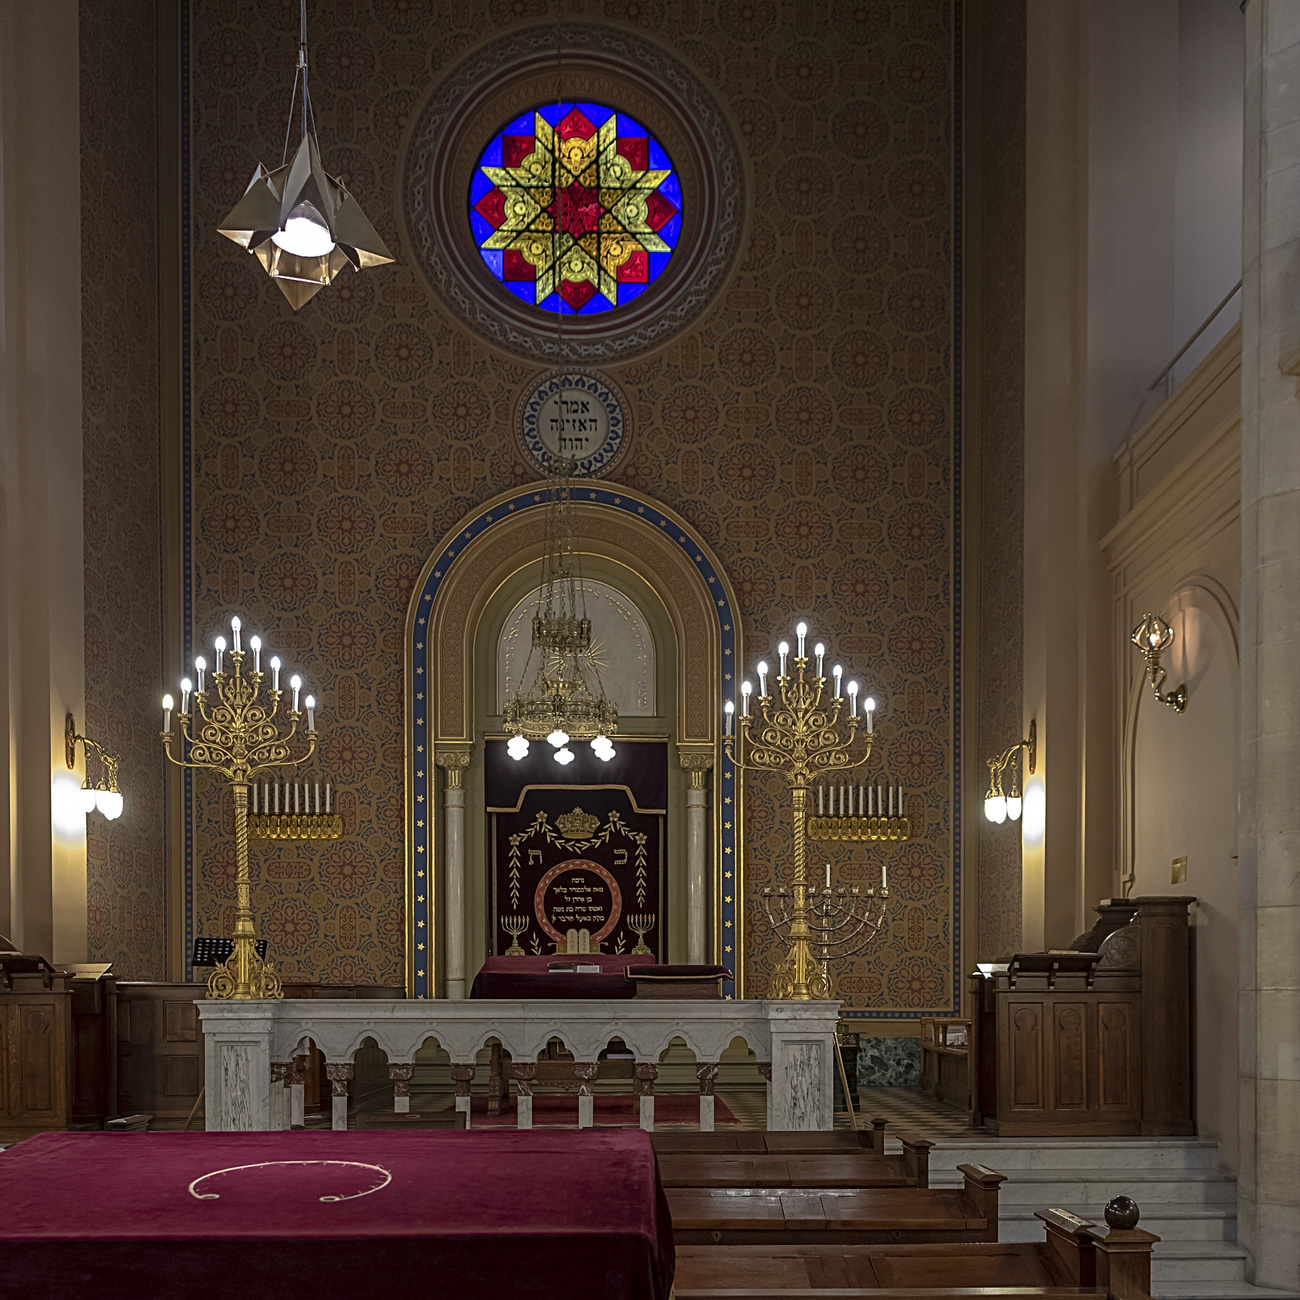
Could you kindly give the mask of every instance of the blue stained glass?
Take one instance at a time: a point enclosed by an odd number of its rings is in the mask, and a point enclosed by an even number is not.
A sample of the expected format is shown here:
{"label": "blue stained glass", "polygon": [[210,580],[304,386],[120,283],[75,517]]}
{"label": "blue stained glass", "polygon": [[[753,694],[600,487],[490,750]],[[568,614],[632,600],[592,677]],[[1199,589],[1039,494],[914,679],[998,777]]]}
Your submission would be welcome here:
{"label": "blue stained glass", "polygon": [[[646,292],[667,266],[681,233],[682,188],[666,152],[639,122],[606,106],[580,101],[545,104],[515,119],[486,145],[471,180],[468,205],[471,231],[489,271],[511,294],[549,313],[596,315],[631,302]],[[612,211],[626,190],[638,191],[645,201],[629,205],[619,218]],[[522,166],[536,152],[553,164],[539,168]],[[667,172],[658,182],[649,174]],[[607,238],[613,228],[618,241]]]}

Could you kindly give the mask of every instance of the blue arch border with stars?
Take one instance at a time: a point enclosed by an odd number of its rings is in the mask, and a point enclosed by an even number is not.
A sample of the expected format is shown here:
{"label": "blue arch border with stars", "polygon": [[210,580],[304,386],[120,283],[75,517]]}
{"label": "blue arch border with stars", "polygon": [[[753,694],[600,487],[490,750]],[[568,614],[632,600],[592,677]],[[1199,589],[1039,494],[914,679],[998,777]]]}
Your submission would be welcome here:
{"label": "blue arch border with stars", "polygon": [[[418,998],[435,997],[436,961],[426,960],[434,950],[429,938],[436,924],[430,878],[438,791],[431,717],[424,688],[428,618],[439,589],[464,549],[495,525],[543,502],[544,494],[535,483],[483,505],[447,539],[425,569],[424,578],[413,594],[407,632],[407,660],[412,674],[406,692],[410,737],[408,752],[410,798],[407,811],[408,861],[408,972],[411,994]],[[718,623],[721,671],[719,702],[735,695],[737,611],[728,581],[710,556],[710,549],[680,518],[638,493],[587,482],[573,485],[572,501],[602,505],[652,524],[681,551],[708,586]],[[735,971],[743,954],[739,940],[740,852],[739,817],[726,814],[738,806],[735,769],[719,745],[715,786],[724,814],[716,818],[718,854],[714,867],[716,909],[715,941],[718,960]],[[736,981],[724,982],[724,996],[735,997]]]}

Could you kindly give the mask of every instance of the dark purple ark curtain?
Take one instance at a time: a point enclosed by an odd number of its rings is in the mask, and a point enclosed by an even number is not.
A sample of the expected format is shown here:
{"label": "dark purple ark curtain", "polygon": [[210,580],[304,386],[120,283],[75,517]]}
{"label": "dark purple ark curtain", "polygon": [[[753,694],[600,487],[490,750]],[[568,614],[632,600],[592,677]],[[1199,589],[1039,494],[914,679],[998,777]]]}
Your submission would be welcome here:
{"label": "dark purple ark curtain", "polygon": [[487,741],[485,758],[486,794],[492,861],[492,915],[491,954],[549,955],[567,946],[569,932],[587,930],[593,952],[663,954],[661,923],[664,900],[664,824],[667,800],[667,742],[615,739],[616,757],[602,763],[585,743],[572,745],[576,760],[564,768],[552,761],[550,745],[534,744],[528,756],[518,763],[506,755],[505,741]]}

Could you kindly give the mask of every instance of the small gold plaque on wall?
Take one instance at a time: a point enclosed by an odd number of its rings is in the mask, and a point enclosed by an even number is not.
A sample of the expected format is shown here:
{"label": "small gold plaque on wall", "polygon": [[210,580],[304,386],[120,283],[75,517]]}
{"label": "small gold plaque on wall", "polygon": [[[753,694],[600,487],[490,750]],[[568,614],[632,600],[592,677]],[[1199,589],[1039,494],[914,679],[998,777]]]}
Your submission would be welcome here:
{"label": "small gold plaque on wall", "polygon": [[1186,856],[1183,856],[1172,859],[1171,880],[1171,884],[1179,884],[1186,883],[1187,879],[1187,864],[1188,860]]}

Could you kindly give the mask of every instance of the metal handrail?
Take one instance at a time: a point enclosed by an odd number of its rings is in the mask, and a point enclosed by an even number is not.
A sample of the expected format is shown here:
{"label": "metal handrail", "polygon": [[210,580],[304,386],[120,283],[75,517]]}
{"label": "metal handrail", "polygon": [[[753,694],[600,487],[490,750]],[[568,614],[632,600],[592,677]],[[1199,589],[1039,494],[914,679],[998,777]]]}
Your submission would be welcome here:
{"label": "metal handrail", "polygon": [[1243,281],[1239,279],[1237,283],[1217,306],[1150,385],[1149,392],[1157,388],[1171,373],[1179,361],[1214,320],[1221,311],[1242,288]]}

